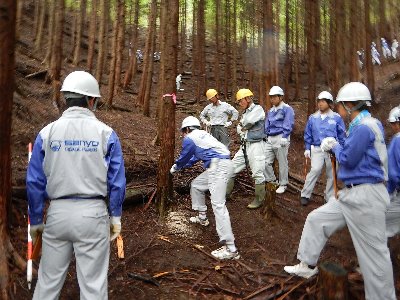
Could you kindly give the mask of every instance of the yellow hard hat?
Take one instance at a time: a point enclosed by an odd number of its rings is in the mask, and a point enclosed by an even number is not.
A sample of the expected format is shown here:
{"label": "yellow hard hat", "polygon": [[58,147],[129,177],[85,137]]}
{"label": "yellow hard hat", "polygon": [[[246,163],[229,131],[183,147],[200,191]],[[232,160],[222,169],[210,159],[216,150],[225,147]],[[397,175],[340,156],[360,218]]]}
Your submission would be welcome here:
{"label": "yellow hard hat", "polygon": [[218,92],[214,89],[208,89],[206,93],[206,97],[208,101],[209,100],[218,94]]}
{"label": "yellow hard hat", "polygon": [[246,97],[254,96],[253,95],[253,93],[248,89],[240,89],[236,94],[236,101],[238,101]]}

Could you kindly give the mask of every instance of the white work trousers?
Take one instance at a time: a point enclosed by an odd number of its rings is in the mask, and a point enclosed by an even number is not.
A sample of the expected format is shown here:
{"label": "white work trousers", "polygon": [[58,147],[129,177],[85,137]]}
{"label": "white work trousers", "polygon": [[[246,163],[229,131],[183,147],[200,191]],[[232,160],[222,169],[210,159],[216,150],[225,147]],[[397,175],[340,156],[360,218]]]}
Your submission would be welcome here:
{"label": "white work trousers", "polygon": [[[262,140],[258,142],[246,142],[246,151],[250,168],[252,172],[252,177],[256,184],[263,184],[265,181],[265,176],[264,172],[265,168],[265,153],[264,146],[265,142]],[[234,176],[246,168],[245,160],[242,145],[235,155],[233,159],[234,167],[234,172],[233,176]]]}
{"label": "white work trousers", "polygon": [[364,281],[366,299],[373,300],[396,299],[394,287],[392,265],[388,248],[385,230],[385,213],[390,199],[384,184],[362,184],[351,188],[345,188],[338,193],[339,200],[331,201],[312,211],[307,218],[303,230],[297,254],[298,259],[310,265],[316,265],[321,252],[327,240],[333,233],[347,225],[354,245]]}
{"label": "white work trousers", "polygon": [[65,280],[73,251],[75,253],[77,277],[80,289],[80,299],[108,300],[108,284],[107,275],[109,263],[110,239],[109,219],[106,204],[103,200],[81,199],[77,200],[52,200],[47,213],[47,218],[42,238],[42,254],[38,274],[38,279],[33,298],[35,300],[49,300],[58,299]]}
{"label": "white work trousers", "polygon": [[396,191],[395,191],[388,208],[386,214],[386,231],[387,237],[392,237],[397,234],[400,233],[400,192]]}
{"label": "white work trousers", "polygon": [[324,166],[324,164],[326,168],[325,173],[326,173],[326,177],[325,200],[326,202],[330,200],[334,195],[333,181],[332,164],[330,159],[330,155],[327,153],[322,151],[320,147],[312,146],[311,149],[311,168],[309,172],[306,177],[305,183],[301,192],[301,197],[305,197],[309,199],[311,196],[312,192]]}
{"label": "white work trousers", "polygon": [[228,179],[232,177],[233,169],[233,164],[231,160],[227,159],[217,159],[210,164],[210,167],[193,180],[191,184],[191,189],[192,209],[198,211],[204,212],[208,209],[205,203],[205,193],[208,189],[210,192],[211,204],[215,218],[217,234],[221,243],[234,241],[230,219],[230,216],[226,206],[226,201],[225,197]]}
{"label": "white work trousers", "polygon": [[282,135],[278,135],[276,136],[269,136],[267,141],[265,144],[265,176],[267,182],[272,182],[276,180],[275,173],[274,175],[273,165],[275,158],[278,160],[279,168],[279,186],[286,186],[288,183],[288,163],[287,154],[288,156],[289,143],[285,146],[281,147],[281,141]]}

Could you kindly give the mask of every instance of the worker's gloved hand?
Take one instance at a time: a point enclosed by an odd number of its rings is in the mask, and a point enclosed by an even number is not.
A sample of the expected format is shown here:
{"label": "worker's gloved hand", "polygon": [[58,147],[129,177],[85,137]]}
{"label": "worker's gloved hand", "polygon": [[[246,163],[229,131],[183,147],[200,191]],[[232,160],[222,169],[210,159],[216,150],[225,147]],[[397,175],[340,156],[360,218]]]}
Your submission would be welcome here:
{"label": "worker's gloved hand", "polygon": [[121,230],[121,217],[117,217],[113,216],[110,219],[110,241],[111,241],[118,237],[119,234],[120,236]]}
{"label": "worker's gloved hand", "polygon": [[288,139],[286,138],[281,138],[281,139],[280,143],[281,147],[286,147],[289,143]]}
{"label": "worker's gloved hand", "polygon": [[211,126],[211,122],[210,121],[206,121],[204,122],[205,126],[210,127]]}
{"label": "worker's gloved hand", "polygon": [[327,137],[322,140],[321,145],[320,147],[322,151],[327,152],[328,152],[335,147],[338,143],[335,138],[331,137]]}
{"label": "worker's gloved hand", "polygon": [[42,223],[40,224],[34,225],[30,225],[30,235],[32,239],[33,244],[35,244],[38,234],[43,232],[44,228],[44,224]]}
{"label": "worker's gloved hand", "polygon": [[305,150],[304,154],[305,158],[311,158],[311,154],[310,150]]}
{"label": "worker's gloved hand", "polygon": [[178,171],[176,164],[175,164],[171,167],[170,172],[171,176],[172,175],[176,172]]}
{"label": "worker's gloved hand", "polygon": [[231,121],[227,121],[224,125],[225,128],[226,126],[226,128],[232,125],[232,122]]}

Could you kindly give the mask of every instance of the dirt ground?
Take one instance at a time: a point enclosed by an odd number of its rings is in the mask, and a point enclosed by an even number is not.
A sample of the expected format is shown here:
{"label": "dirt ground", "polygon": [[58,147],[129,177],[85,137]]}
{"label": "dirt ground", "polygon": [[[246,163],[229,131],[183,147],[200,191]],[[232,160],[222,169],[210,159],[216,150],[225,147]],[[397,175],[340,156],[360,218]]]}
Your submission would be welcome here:
{"label": "dirt ground", "polygon": [[[253,198],[252,182],[247,173],[243,171],[238,177],[232,199],[227,204],[237,245],[242,258],[236,261],[220,262],[210,256],[210,252],[219,247],[212,210],[207,213],[211,223],[207,228],[189,224],[188,219],[192,214],[189,192],[190,181],[202,171],[199,166],[178,173],[174,178],[175,200],[166,220],[160,220],[153,202],[146,206],[155,188],[159,147],[151,144],[156,134],[155,103],[152,103],[152,117],[144,117],[134,103],[138,80],[128,92],[121,91],[115,99],[115,109],[107,111],[101,108],[96,113],[97,117],[115,130],[122,141],[129,189],[142,191],[142,200],[130,201],[124,205],[122,224],[125,252],[125,260],[119,260],[116,255],[116,244],[112,243],[109,273],[109,299],[317,299],[319,294],[318,277],[306,280],[290,276],[283,271],[283,265],[297,263],[296,256],[297,248],[306,216],[312,210],[323,204],[322,196],[314,195],[310,204],[303,208],[299,202],[299,192],[290,187],[285,194],[276,197],[276,217],[267,221],[262,210],[249,210],[245,207]],[[16,66],[17,86],[13,114],[12,153],[13,191],[24,186],[27,163],[27,144],[33,141],[41,128],[59,117],[57,110],[51,102],[51,86],[44,83],[43,77],[25,78],[25,76],[43,69],[39,57],[30,52],[29,19],[25,19],[26,33],[22,34],[17,46],[17,62]],[[327,243],[318,262],[332,261],[341,264],[348,272],[350,299],[364,299],[362,277],[356,272],[357,260],[347,228],[335,233]],[[303,142],[303,130],[306,120],[306,100],[292,100],[289,93],[288,103],[294,107],[296,115],[296,123],[289,151],[290,174],[301,179],[304,171]],[[396,79],[389,80],[399,67],[399,62],[393,62],[376,71],[379,98],[382,104],[375,112],[384,121],[390,108],[399,103],[400,82]],[[26,198],[14,191],[11,216],[11,235],[13,244],[20,255],[25,258],[26,248]],[[28,290],[24,271],[12,267],[12,292],[15,299],[31,299],[34,290]],[[73,260],[60,299],[78,299],[80,294]],[[393,256],[397,294],[400,295],[400,280],[398,267],[400,243],[399,236],[389,241]],[[178,102],[192,98],[190,91],[194,81],[188,75],[183,82],[184,92],[178,98]],[[207,103],[204,101],[184,108],[198,114]],[[236,134],[232,128],[231,133],[233,141],[231,151],[233,156],[239,146]],[[323,175],[315,188],[316,195],[324,192]],[[63,77],[76,68],[66,63],[63,70]],[[188,114],[177,110],[176,125]],[[177,129],[176,136],[176,153],[180,151],[181,140]],[[107,95],[107,87],[102,85],[102,94]],[[153,94],[158,89],[154,83]],[[307,93],[305,85],[303,95]]]}

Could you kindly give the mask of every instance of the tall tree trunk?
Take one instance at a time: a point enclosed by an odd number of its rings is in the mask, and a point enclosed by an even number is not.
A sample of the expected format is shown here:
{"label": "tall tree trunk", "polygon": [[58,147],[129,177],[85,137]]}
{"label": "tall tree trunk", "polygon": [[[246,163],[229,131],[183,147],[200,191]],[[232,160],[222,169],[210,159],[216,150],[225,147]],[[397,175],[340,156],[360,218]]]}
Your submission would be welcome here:
{"label": "tall tree trunk", "polygon": [[316,103],[316,55],[316,31],[316,27],[320,25],[317,22],[317,16],[316,16],[319,12],[319,5],[318,0],[308,0],[309,6],[309,22],[307,23],[308,27],[306,31],[307,33],[307,40],[309,77],[308,84],[308,115],[314,114]]}
{"label": "tall tree trunk", "polygon": [[99,9],[101,18],[100,19],[100,23],[98,41],[98,52],[96,68],[96,73],[95,77],[101,86],[101,82],[103,73],[104,63],[107,56],[107,40],[108,34],[109,12],[109,0],[99,0]]}
{"label": "tall tree trunk", "polygon": [[117,96],[118,95],[121,84],[121,77],[123,57],[123,53],[125,37],[125,0],[119,0],[118,3],[118,17],[119,21],[117,41],[116,54],[116,59],[115,80],[116,84],[115,85],[114,92]]}
{"label": "tall tree trunk", "polygon": [[54,43],[53,48],[53,52],[51,58],[50,76],[52,81],[53,93],[53,103],[57,105],[60,112],[63,105],[60,100],[60,94],[61,84],[60,80],[61,74],[62,52],[63,48],[63,34],[64,12],[65,4],[64,0],[54,0],[55,2],[54,37],[53,39]]}
{"label": "tall tree trunk", "polygon": [[[262,61],[263,65],[262,72],[264,88],[264,95],[268,95],[271,86],[278,84],[274,79],[275,65],[275,53],[276,49],[275,47],[274,32],[273,11],[272,0],[263,0],[263,10],[264,14],[263,31],[263,56],[262,54],[263,59]],[[266,96],[265,108],[268,110],[271,108],[271,104],[269,96]],[[260,103],[264,104],[263,101],[260,100]]]}
{"label": "tall tree trunk", "polygon": [[86,0],[80,0],[80,13],[78,18],[76,34],[76,39],[74,47],[73,64],[78,66],[80,59],[81,42],[86,18]]}
{"label": "tall tree trunk", "polygon": [[372,37],[371,33],[370,12],[370,0],[364,0],[364,14],[365,12],[364,21],[364,28],[366,33],[365,38],[365,45],[364,43],[365,51],[365,59],[367,78],[367,84],[370,90],[372,97],[374,97],[375,91],[375,85],[374,72],[372,63],[371,46]]}
{"label": "tall tree trunk", "polygon": [[[56,7],[55,1],[51,1],[49,7],[49,13],[48,32],[47,37],[48,35],[47,42],[47,47],[46,54],[44,58],[42,63],[46,65],[47,67],[51,67],[51,63],[53,54],[53,49],[55,41],[54,42],[55,33],[54,35],[55,27],[55,5]],[[46,82],[50,84],[51,80],[50,76],[46,76]]]}
{"label": "tall tree trunk", "polygon": [[[349,75],[350,81],[358,81],[359,77],[359,72],[358,70],[356,54],[357,50],[357,40],[356,36],[358,35],[359,30],[357,27],[358,20],[359,18],[354,17],[350,17],[349,20],[350,24],[348,40],[349,41],[349,45],[348,49],[349,53],[348,55],[349,59]],[[350,8],[350,16],[356,16],[358,9],[356,0],[354,0],[349,2]]]}
{"label": "tall tree trunk", "polygon": [[143,70],[141,79],[137,101],[139,105],[143,106],[145,102],[145,96],[148,88],[150,88],[148,85],[148,76],[151,80],[152,73],[152,69],[149,69],[152,67],[154,44],[155,27],[157,15],[157,0],[151,0],[150,11],[148,22],[148,26],[146,44],[144,54]]}
{"label": "tall tree trunk", "polygon": [[37,0],[40,2],[36,5],[39,5],[39,17],[35,22],[35,28],[36,26],[35,35],[35,41],[34,48],[35,52],[39,51],[39,50],[42,45],[43,32],[46,13],[46,6],[47,8],[46,0]]}
{"label": "tall tree trunk", "polygon": [[214,63],[213,70],[215,77],[215,86],[218,92],[219,91],[220,91],[221,84],[220,79],[220,50],[221,52],[220,45],[220,41],[219,43],[220,37],[220,18],[221,0],[216,0],[215,3],[216,8],[215,13],[215,48],[216,46],[215,53],[215,59]]}
{"label": "tall tree trunk", "polygon": [[[231,91],[235,91],[238,90],[237,73],[237,50],[238,46],[237,39],[237,0],[233,0],[233,4],[232,31],[232,43],[233,45],[231,46],[232,52],[232,74],[231,87]],[[231,98],[234,98],[233,92]]]}
{"label": "tall tree trunk", "polygon": [[136,74],[137,66],[136,51],[138,44],[138,37],[139,15],[139,0],[135,0],[135,7],[134,12],[135,10],[132,32],[132,36],[130,44],[131,48],[131,55],[129,59],[128,68],[128,69],[125,75],[123,86],[123,88],[127,88],[135,74]]}
{"label": "tall tree trunk", "polygon": [[231,35],[231,19],[230,6],[231,0],[225,0],[225,43],[224,48],[225,54],[224,59],[225,57],[224,87],[224,94],[227,99],[229,95],[229,85],[231,78],[231,63],[230,59],[231,55],[231,47],[230,43]]}
{"label": "tall tree trunk", "polygon": [[196,98],[199,103],[201,97],[205,92],[206,84],[205,63],[206,65],[205,56],[206,45],[205,34],[205,0],[198,0],[197,21],[197,31],[196,46],[197,52],[196,50],[197,60],[198,76],[197,87]]}
{"label": "tall tree trunk", "polygon": [[10,277],[9,276],[8,259],[7,254],[8,250],[6,246],[9,239],[7,227],[8,218],[7,213],[11,198],[11,138],[12,110],[14,86],[15,84],[14,79],[15,53],[14,55],[15,43],[16,9],[16,4],[15,0],[0,0],[0,88],[2,100],[2,105],[0,105],[0,199],[0,292],[0,299],[9,299],[8,294]]}
{"label": "tall tree trunk", "polygon": [[[165,124],[165,128],[160,135],[161,144],[158,169],[157,182],[157,205],[161,218],[165,217],[169,205],[173,198],[173,191],[172,178],[169,172],[174,160],[175,136],[175,105],[170,97],[165,97],[162,103],[162,120],[161,124]],[[162,83],[163,93],[167,93],[176,92],[176,85],[175,78],[177,74],[177,52],[178,38],[179,0],[165,0],[165,5],[161,8],[166,11],[166,35],[164,52],[162,54],[168,59],[164,59],[165,67],[165,81]]]}
{"label": "tall tree trunk", "polygon": [[89,28],[88,39],[88,43],[87,64],[87,68],[90,73],[92,74],[95,49],[96,27],[97,29],[97,6],[98,0],[92,0],[91,3],[91,11]]}

